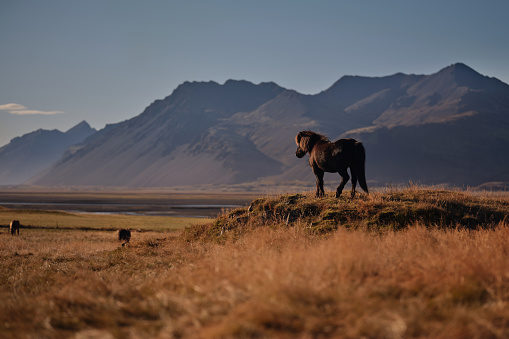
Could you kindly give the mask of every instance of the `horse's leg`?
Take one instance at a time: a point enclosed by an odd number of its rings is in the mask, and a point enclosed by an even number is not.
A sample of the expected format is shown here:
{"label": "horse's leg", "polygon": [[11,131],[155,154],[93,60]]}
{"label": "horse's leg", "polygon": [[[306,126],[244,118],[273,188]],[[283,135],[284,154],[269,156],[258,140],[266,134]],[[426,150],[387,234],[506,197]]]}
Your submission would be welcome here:
{"label": "horse's leg", "polygon": [[338,172],[342,178],[342,180],[340,184],[337,188],[336,193],[336,198],[339,198],[342,192],[344,187],[350,178],[347,171],[347,168],[341,168]]}
{"label": "horse's leg", "polygon": [[352,184],[351,198],[354,198],[356,192],[357,176],[356,169],[351,167],[350,169]]}
{"label": "horse's leg", "polygon": [[323,179],[324,175],[324,171],[323,171],[317,167],[313,167],[313,171],[316,177],[316,197],[320,197],[324,196],[324,191],[323,187],[324,183]]}

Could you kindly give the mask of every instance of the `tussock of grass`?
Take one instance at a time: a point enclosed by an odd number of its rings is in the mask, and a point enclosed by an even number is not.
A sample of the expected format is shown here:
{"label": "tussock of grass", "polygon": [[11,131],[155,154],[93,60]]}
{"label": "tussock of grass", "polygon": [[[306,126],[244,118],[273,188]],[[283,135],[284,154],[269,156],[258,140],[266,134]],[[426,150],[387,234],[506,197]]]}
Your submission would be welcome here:
{"label": "tussock of grass", "polygon": [[216,219],[212,224],[189,228],[187,232],[189,238],[215,239],[220,240],[239,237],[244,233],[260,227],[293,227],[304,228],[308,233],[319,234],[329,233],[339,228],[358,229],[381,232],[389,230],[400,230],[418,222],[430,226],[441,228],[459,227],[473,229],[481,227],[492,227],[502,221],[509,213],[509,199],[475,196],[464,192],[411,187],[403,190],[387,190],[360,196],[350,200],[348,193],[339,199],[329,196],[322,198],[316,198],[311,194],[287,194],[256,199],[247,207],[237,209]]}
{"label": "tussock of grass", "polygon": [[[124,247],[108,232],[49,232],[35,229],[20,238],[0,233],[0,270],[2,310],[0,314],[0,337],[77,337],[97,334],[105,338],[148,337],[171,338],[437,338],[479,337],[502,338],[509,336],[509,250],[509,228],[503,219],[496,221],[508,207],[507,199],[471,195],[459,192],[413,189],[383,192],[352,200],[315,199],[310,197],[289,195],[263,198],[253,205],[251,212],[241,209],[225,215],[207,226],[198,226],[179,233],[134,233],[129,247]],[[412,216],[408,211],[432,205],[442,213],[442,218],[427,219],[427,213],[419,214],[405,225],[396,218],[382,217],[383,224],[378,227],[376,213],[390,207],[394,213]],[[477,222],[459,222],[449,215],[456,216],[467,210]],[[326,236],[314,228],[334,222],[339,225]],[[302,211],[287,226],[284,213],[292,210]],[[216,223],[231,220],[224,228],[222,237]],[[366,220],[354,219],[355,212],[363,211]],[[343,222],[343,213],[349,213]]]}

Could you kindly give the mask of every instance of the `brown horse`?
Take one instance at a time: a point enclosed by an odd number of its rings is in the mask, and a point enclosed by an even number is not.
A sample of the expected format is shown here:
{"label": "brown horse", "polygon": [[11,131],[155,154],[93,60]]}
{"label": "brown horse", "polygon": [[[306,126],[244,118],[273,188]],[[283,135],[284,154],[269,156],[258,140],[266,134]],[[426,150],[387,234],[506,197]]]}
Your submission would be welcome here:
{"label": "brown horse", "polygon": [[17,220],[12,220],[10,224],[9,230],[10,230],[11,235],[15,235],[15,234],[19,235],[20,222]]}
{"label": "brown horse", "polygon": [[128,243],[129,243],[131,237],[131,233],[129,229],[120,229],[118,232],[118,240],[123,242],[122,246],[124,246]]}
{"label": "brown horse", "polygon": [[342,180],[336,191],[336,199],[340,196],[344,188],[350,177],[347,171],[349,167],[352,178],[352,186],[351,197],[354,198],[357,180],[364,191],[368,194],[368,189],[365,177],[365,149],[361,142],[351,139],[341,139],[335,142],[331,142],[325,135],[320,134],[310,131],[302,131],[296,136],[295,140],[298,147],[296,153],[297,158],[302,158],[307,153],[309,153],[309,163],[316,177],[316,197],[324,196],[323,181],[324,172],[340,173]]}

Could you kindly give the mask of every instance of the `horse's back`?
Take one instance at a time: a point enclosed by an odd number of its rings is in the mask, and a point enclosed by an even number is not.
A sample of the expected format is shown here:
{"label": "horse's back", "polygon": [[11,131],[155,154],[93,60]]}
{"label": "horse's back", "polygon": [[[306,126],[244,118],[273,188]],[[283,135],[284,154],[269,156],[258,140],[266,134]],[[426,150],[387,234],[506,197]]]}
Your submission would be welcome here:
{"label": "horse's back", "polygon": [[343,138],[345,139],[340,139],[334,142],[334,144],[336,147],[343,148],[351,148],[353,149],[356,142],[358,142],[354,139],[350,138]]}
{"label": "horse's back", "polygon": [[334,147],[334,155],[343,158],[343,161],[347,161],[353,156],[355,149],[356,139],[346,138],[344,139],[340,139],[333,143]]}

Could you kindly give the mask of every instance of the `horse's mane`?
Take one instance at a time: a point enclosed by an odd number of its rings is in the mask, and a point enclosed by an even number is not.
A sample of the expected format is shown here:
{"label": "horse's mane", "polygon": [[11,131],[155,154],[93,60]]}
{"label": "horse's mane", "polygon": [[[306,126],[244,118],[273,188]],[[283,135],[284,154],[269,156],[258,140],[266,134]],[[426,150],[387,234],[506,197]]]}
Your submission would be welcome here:
{"label": "horse's mane", "polygon": [[304,134],[308,137],[315,137],[312,139],[316,138],[321,141],[326,142],[331,142],[329,138],[324,134],[318,133],[308,130],[309,131],[304,131],[301,133],[306,133]]}
{"label": "horse's mane", "polygon": [[321,141],[327,142],[331,142],[329,138],[324,134],[316,133],[320,138]]}

